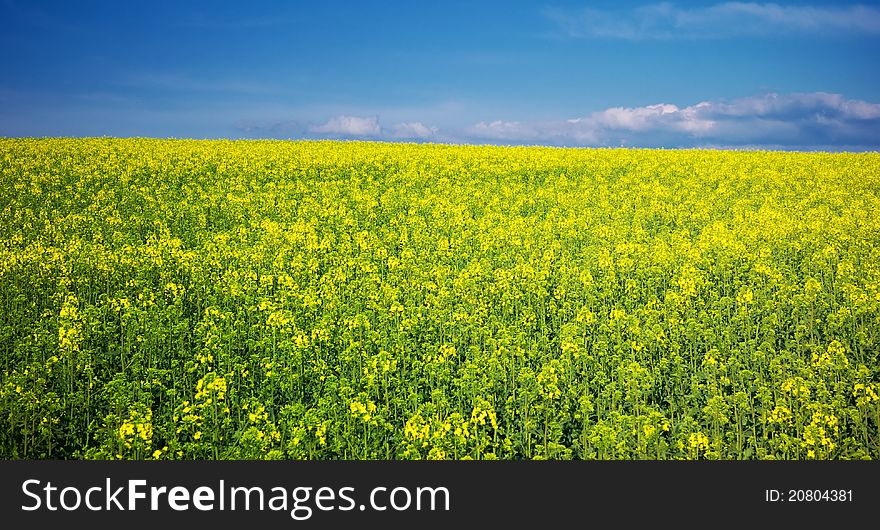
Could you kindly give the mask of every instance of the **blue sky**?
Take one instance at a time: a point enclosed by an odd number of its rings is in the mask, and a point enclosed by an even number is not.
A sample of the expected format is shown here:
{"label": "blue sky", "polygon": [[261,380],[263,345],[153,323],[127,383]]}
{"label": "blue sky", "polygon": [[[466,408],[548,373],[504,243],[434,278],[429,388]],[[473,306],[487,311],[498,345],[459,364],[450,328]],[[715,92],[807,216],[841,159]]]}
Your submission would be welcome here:
{"label": "blue sky", "polygon": [[736,2],[395,2],[55,2],[0,0],[0,136],[143,136],[213,138],[335,138],[476,143],[670,147],[729,146],[849,150],[877,149],[880,142],[880,6],[871,3],[817,2],[740,3]]}

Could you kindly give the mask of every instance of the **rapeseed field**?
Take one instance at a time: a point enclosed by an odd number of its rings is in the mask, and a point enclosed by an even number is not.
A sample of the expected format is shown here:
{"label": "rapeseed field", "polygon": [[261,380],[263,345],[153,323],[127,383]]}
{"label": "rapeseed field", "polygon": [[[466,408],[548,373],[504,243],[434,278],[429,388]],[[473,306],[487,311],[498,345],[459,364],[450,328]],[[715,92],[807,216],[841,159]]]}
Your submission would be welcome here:
{"label": "rapeseed field", "polygon": [[0,139],[0,458],[76,459],[875,459],[880,451],[880,154],[854,154],[460,146],[355,142],[221,141],[130,139]]}

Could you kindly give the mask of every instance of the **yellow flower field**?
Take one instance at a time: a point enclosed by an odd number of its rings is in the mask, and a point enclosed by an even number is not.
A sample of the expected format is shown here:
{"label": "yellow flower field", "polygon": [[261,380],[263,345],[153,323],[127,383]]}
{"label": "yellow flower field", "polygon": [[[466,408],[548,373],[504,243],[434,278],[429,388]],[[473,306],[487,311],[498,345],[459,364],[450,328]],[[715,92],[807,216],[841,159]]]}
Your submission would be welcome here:
{"label": "yellow flower field", "polygon": [[575,149],[327,142],[112,139],[0,139],[0,458],[245,459],[840,459],[880,457],[880,154]]}

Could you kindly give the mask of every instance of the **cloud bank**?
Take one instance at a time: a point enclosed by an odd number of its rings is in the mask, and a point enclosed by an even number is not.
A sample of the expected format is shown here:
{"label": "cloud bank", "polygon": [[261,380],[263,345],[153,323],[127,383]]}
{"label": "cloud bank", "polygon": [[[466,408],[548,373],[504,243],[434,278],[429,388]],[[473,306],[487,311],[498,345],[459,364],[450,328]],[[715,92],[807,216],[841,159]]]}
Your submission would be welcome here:
{"label": "cloud bank", "polygon": [[758,37],[796,35],[823,36],[880,35],[880,9],[872,6],[857,5],[821,7],[767,3],[728,2],[702,7],[680,7],[671,3],[663,2],[646,5],[632,9],[548,9],[545,14],[565,36],[575,38],[641,40],[654,39],[714,39],[749,36]]}
{"label": "cloud bank", "polygon": [[309,132],[320,134],[324,134],[348,136],[378,136],[381,132],[377,117],[370,117],[366,118],[341,115],[332,118],[324,124],[311,126],[309,128]]}
{"label": "cloud bank", "polygon": [[685,107],[662,103],[640,107],[614,107],[572,119],[541,122],[494,121],[477,123],[464,131],[466,135],[474,138],[515,143],[541,143],[575,145],[628,145],[681,147],[705,145],[765,145],[799,147],[836,146],[877,146],[880,141],[880,104],[848,99],[838,94],[814,93],[781,95],[770,94],[727,101],[704,101]]}
{"label": "cloud bank", "polygon": [[413,122],[397,123],[386,129],[380,125],[378,117],[363,117],[344,115],[340,115],[331,118],[323,124],[307,126],[306,132],[321,136],[348,138],[389,139],[430,139],[437,131],[436,127],[429,128],[420,122]]}
{"label": "cloud bank", "polygon": [[482,121],[468,125],[441,129],[415,121],[402,121],[385,126],[377,115],[337,115],[323,121],[309,123],[295,119],[266,124],[239,121],[234,128],[250,137],[293,137],[461,143],[528,144],[581,146],[679,147],[766,147],[796,149],[828,149],[875,150],[880,148],[880,104],[847,98],[839,94],[815,92],[784,94],[772,93],[737,99],[701,101],[684,107],[665,102],[635,107],[613,107],[566,119],[539,121],[524,121],[497,119]]}
{"label": "cloud bank", "polygon": [[393,125],[389,134],[394,138],[416,138],[427,139],[433,137],[439,130],[435,127],[428,127],[419,122],[410,122],[406,123],[400,123]]}

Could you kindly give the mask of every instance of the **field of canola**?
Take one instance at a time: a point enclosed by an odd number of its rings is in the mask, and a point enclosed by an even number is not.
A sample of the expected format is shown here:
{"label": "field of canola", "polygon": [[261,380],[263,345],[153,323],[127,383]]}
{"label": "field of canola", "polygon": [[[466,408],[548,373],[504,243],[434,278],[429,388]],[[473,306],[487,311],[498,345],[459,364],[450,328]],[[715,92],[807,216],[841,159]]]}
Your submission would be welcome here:
{"label": "field of canola", "polygon": [[880,154],[561,149],[333,142],[148,140],[144,139],[0,139],[0,457],[68,459],[811,459],[878,458],[880,448]]}

